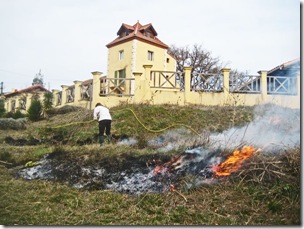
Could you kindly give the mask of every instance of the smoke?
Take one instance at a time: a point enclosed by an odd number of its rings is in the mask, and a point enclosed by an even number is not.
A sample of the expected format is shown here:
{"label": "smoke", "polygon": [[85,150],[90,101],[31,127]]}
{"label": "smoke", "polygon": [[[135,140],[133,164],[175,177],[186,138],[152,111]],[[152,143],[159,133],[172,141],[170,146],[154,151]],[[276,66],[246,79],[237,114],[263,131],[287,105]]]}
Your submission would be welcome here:
{"label": "smoke", "polygon": [[201,136],[194,135],[194,133],[190,130],[184,127],[180,127],[182,128],[168,130],[158,137],[154,139],[149,140],[148,142],[148,146],[158,148],[159,153],[160,152],[167,152],[171,150],[177,150],[181,148],[188,147],[192,147],[195,145],[204,145],[203,140],[207,140],[207,137],[202,134],[201,135]]}
{"label": "smoke", "polygon": [[268,104],[266,105],[257,106],[254,111],[255,113],[253,121],[246,126],[233,128],[227,130],[220,134],[213,134],[210,136],[211,146],[216,148],[235,148],[243,144],[247,144],[252,145],[258,148],[262,148],[264,152],[278,150],[286,148],[291,148],[300,145],[300,113],[299,109],[291,109]]}

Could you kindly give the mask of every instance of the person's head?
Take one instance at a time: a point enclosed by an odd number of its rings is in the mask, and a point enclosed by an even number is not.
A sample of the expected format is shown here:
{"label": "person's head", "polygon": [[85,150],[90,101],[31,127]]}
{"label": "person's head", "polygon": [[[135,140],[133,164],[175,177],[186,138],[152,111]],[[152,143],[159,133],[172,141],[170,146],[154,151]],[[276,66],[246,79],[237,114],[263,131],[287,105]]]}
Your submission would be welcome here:
{"label": "person's head", "polygon": [[99,106],[103,106],[102,105],[101,103],[97,103],[95,106],[95,107]]}

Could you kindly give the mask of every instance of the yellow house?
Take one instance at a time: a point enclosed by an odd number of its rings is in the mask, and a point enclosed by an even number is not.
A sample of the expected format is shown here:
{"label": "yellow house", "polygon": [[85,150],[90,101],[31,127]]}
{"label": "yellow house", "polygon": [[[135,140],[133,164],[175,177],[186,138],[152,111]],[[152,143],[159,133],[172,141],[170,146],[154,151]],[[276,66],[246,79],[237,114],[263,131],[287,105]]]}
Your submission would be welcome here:
{"label": "yellow house", "polygon": [[[158,39],[156,30],[154,28],[151,23],[144,25],[142,25],[138,22],[132,26],[127,24],[122,24],[117,33],[117,38],[106,45],[108,49],[107,81],[108,79],[110,86],[109,90],[115,90],[115,94],[126,94],[133,95],[135,89],[132,85],[133,81],[124,79],[135,78],[133,73],[138,72],[144,73],[144,65],[151,65],[151,70],[160,71],[170,71],[174,72],[176,69],[176,60],[167,52],[169,47],[164,43]],[[116,86],[112,85],[116,83]],[[107,94],[109,94],[108,90]]]}

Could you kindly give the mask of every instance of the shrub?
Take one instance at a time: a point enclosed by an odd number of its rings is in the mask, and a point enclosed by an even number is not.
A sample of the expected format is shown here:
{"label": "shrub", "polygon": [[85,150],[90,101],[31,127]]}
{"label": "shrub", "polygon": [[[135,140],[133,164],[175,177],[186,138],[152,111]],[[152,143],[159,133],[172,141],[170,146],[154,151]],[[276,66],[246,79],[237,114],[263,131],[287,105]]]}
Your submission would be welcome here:
{"label": "shrub", "polygon": [[42,109],[42,105],[40,101],[38,100],[33,100],[31,103],[31,104],[28,111],[28,118],[32,121],[38,121],[41,117]]}
{"label": "shrub", "polygon": [[20,112],[22,111],[18,110],[16,112],[12,114],[12,118],[16,119],[23,118],[26,116],[22,113]]}
{"label": "shrub", "polygon": [[11,129],[15,130],[26,129],[26,118],[15,119],[11,118],[0,118],[0,129],[2,130]]}

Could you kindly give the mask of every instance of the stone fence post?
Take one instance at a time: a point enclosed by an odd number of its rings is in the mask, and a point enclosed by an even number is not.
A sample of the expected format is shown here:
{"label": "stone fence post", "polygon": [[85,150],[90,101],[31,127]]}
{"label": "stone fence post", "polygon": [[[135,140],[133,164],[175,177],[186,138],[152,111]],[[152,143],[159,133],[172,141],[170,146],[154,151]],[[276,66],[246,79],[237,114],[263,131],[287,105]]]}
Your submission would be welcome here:
{"label": "stone fence post", "polygon": [[75,85],[74,98],[74,103],[76,106],[81,99],[81,85],[82,81],[76,81],[78,80],[74,81],[73,81]]}
{"label": "stone fence post", "polygon": [[189,102],[191,89],[191,75],[192,67],[188,66],[183,68],[185,73],[184,78],[184,97],[185,95],[184,101],[185,103]]}
{"label": "stone fence post", "polygon": [[225,100],[225,102],[228,98],[230,90],[229,86],[230,72],[231,69],[227,68],[223,68],[222,70],[223,78],[223,88]]}
{"label": "stone fence post", "polygon": [[140,72],[133,72],[135,84],[134,95],[134,99],[135,103],[140,103],[141,99],[141,77],[142,73]]}
{"label": "stone fence post", "polygon": [[140,76],[140,97],[141,103],[147,102],[149,103],[151,99],[151,93],[150,82],[151,68],[154,66],[152,65],[143,65],[145,73]]}
{"label": "stone fence post", "polygon": [[58,98],[59,90],[55,89],[52,90],[53,95],[53,99],[52,102],[54,107],[59,105],[58,102]]}
{"label": "stone fence post", "polygon": [[62,89],[62,95],[61,102],[61,106],[64,106],[67,102],[67,88],[70,86],[65,85],[61,85]]}
{"label": "stone fence post", "polygon": [[[95,104],[99,101],[100,95],[99,96],[100,92],[100,78],[102,74],[102,72],[96,71],[90,73],[93,75],[92,90],[92,98],[90,98],[94,106],[95,106]],[[90,104],[90,109],[92,109],[91,105]]]}
{"label": "stone fence post", "polygon": [[267,71],[263,70],[262,70],[258,72],[260,75],[260,85],[261,95],[264,101],[265,97],[266,95],[267,97]]}

